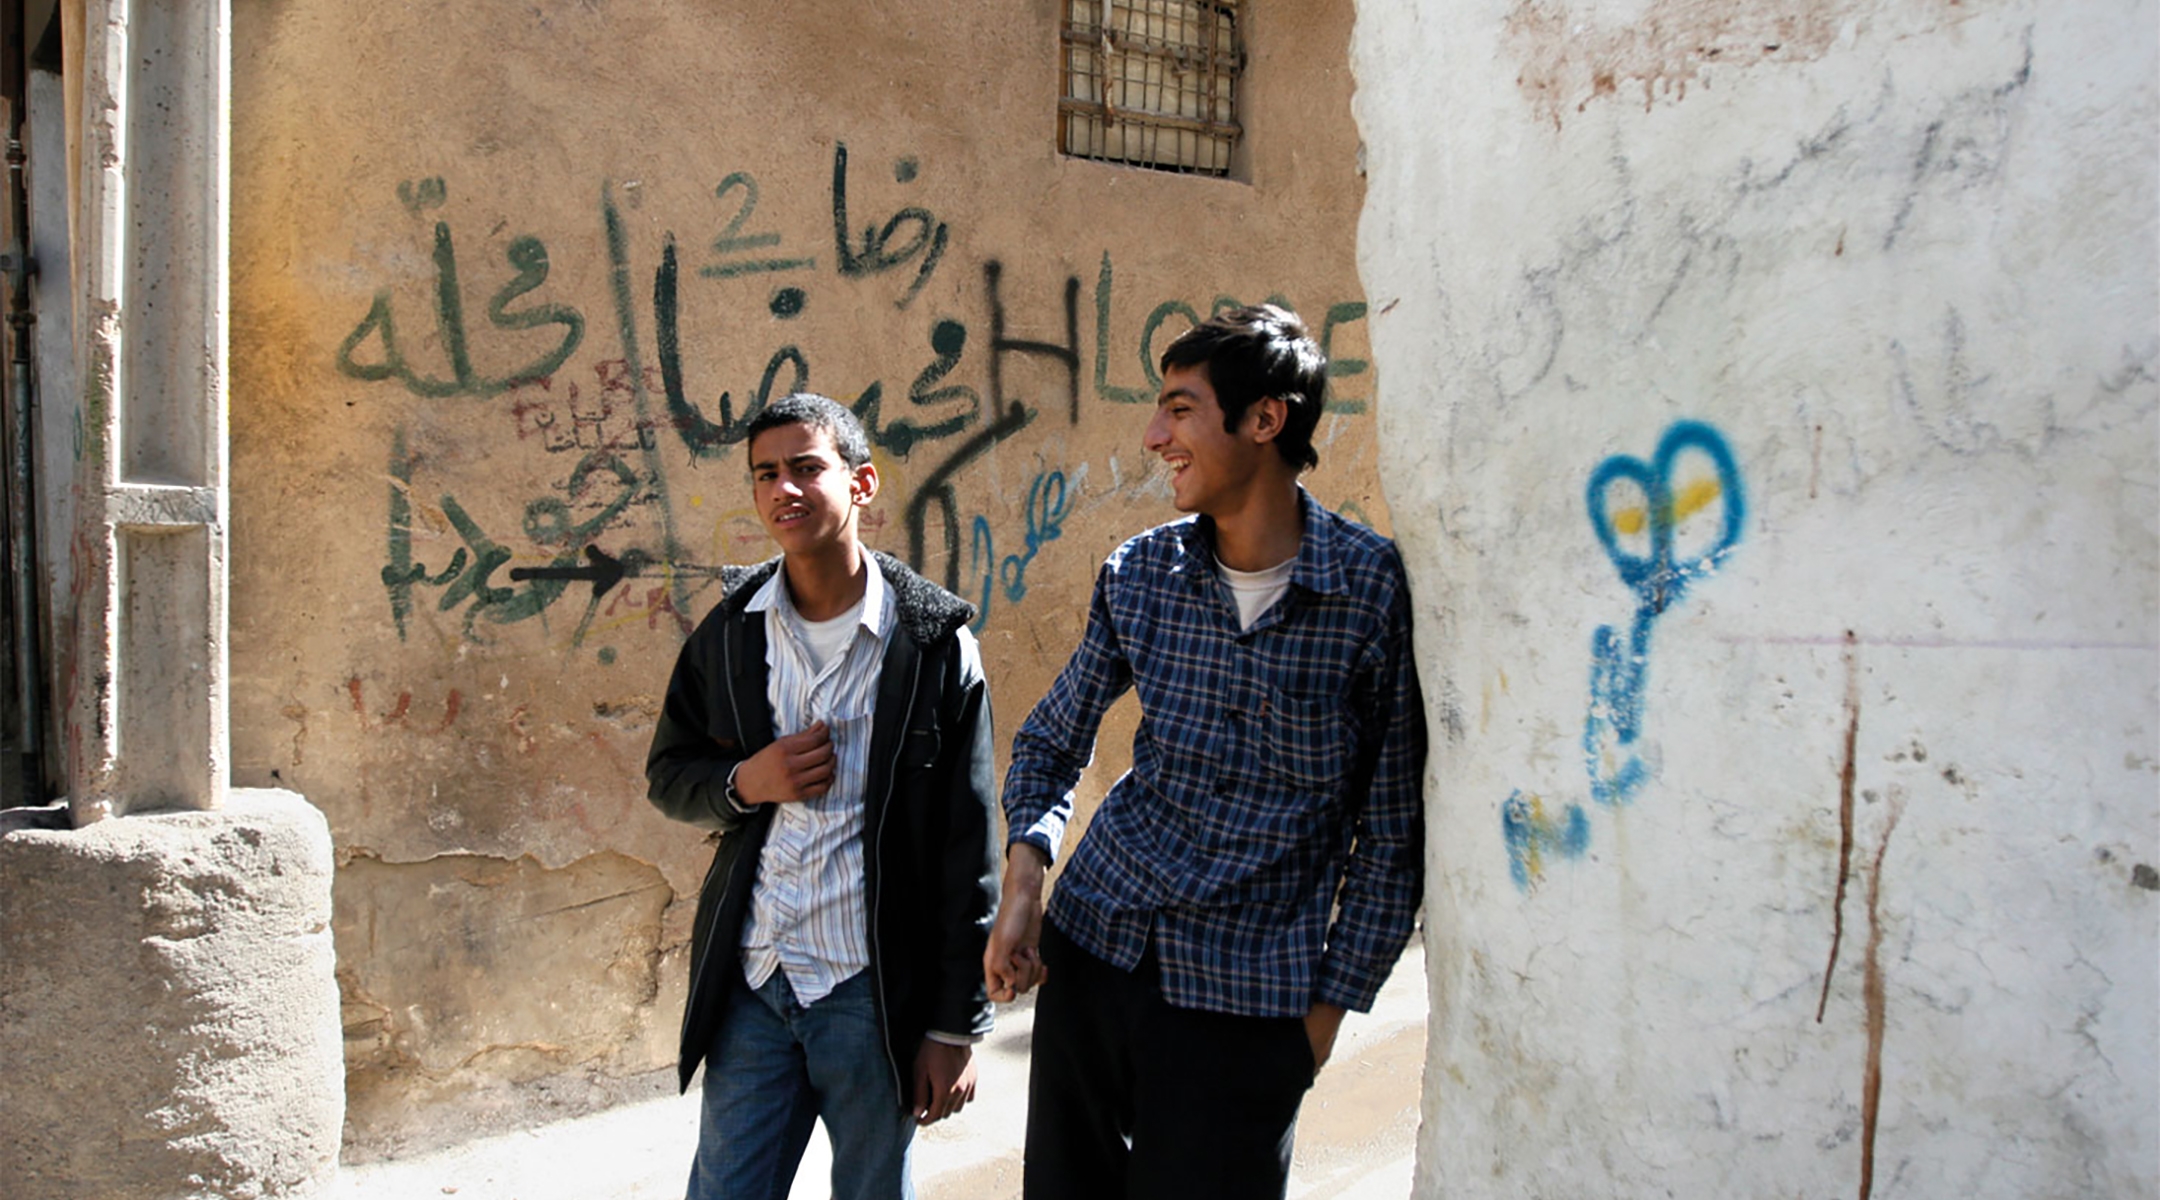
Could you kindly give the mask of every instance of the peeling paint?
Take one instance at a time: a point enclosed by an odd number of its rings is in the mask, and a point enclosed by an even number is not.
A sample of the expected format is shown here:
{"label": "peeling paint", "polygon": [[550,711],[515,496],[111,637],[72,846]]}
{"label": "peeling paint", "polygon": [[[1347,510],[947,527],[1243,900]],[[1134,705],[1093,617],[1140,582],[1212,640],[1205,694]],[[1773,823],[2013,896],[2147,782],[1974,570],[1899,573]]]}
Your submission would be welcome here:
{"label": "peeling paint", "polygon": [[531,858],[448,853],[417,862],[393,862],[347,847],[336,877],[336,926],[350,1095],[370,1139],[429,1136],[423,1096],[442,1098],[483,1090],[520,1087],[574,1068],[596,1078],[634,1079],[650,1069],[674,1025],[674,976],[683,938],[668,919],[682,899],[656,867],[616,853],[594,854],[557,869]]}

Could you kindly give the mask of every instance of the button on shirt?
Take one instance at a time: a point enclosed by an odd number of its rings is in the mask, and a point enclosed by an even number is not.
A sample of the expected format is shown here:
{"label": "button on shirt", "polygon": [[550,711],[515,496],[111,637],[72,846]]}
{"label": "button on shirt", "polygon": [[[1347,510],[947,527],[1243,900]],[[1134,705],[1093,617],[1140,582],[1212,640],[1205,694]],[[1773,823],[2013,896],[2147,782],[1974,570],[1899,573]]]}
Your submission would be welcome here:
{"label": "button on shirt", "polygon": [[1082,644],[1016,737],[1003,800],[1012,835],[1055,857],[1072,811],[1072,789],[1090,758],[1101,716],[1130,687],[1142,706],[1129,771],[1112,786],[1058,880],[1047,915],[1074,942],[1116,967],[1132,970],[1152,944],[1159,957],[1164,998],[1179,1006],[1251,1016],[1298,1016],[1318,1000],[1366,1011],[1408,938],[1421,892],[1424,715],[1411,652],[1408,586],[1393,543],[1324,509],[1300,488],[1303,532],[1288,591],[1246,628],[1213,553],[1211,523],[1203,516],[1150,530],[1115,550],[1098,574]]}
{"label": "button on shirt", "polygon": [[830,730],[837,764],[831,787],[818,799],[777,804],[761,856],[741,943],[745,980],[756,989],[779,968],[801,1004],[811,1004],[869,965],[862,836],[872,710],[893,618],[889,587],[874,566],[866,572],[866,587],[853,632],[841,651],[818,663],[808,629],[789,598],[783,570],[775,573],[745,607],[765,614],[769,679],[767,693],[775,729],[794,733],[822,720]]}

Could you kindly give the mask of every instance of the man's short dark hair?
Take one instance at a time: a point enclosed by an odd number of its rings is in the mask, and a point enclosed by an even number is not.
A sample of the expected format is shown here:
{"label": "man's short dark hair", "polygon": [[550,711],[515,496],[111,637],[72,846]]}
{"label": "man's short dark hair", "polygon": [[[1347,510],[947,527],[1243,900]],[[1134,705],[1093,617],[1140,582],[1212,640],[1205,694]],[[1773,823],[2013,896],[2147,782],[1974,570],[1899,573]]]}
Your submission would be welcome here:
{"label": "man's short dark hair", "polygon": [[802,424],[827,432],[839,457],[851,470],[871,461],[871,448],[862,426],[853,413],[832,399],[814,393],[793,393],[768,404],[749,421],[745,437],[746,449],[762,432],[785,425]]}
{"label": "man's short dark hair", "polygon": [[1270,395],[1283,401],[1287,409],[1285,425],[1273,443],[1286,462],[1299,472],[1319,464],[1312,440],[1325,400],[1327,361],[1297,314],[1279,306],[1266,304],[1221,311],[1177,337],[1161,355],[1160,369],[1203,367],[1224,416],[1226,431],[1235,432],[1252,403]]}

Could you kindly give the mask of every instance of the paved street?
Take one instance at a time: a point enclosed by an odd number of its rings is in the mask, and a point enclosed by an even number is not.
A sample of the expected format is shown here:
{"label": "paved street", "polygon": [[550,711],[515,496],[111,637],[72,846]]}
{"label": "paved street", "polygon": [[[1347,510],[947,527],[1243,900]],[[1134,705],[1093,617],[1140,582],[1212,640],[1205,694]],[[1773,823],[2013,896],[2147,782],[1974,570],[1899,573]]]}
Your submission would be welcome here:
{"label": "paved street", "polygon": [[[696,1132],[696,1090],[688,1096],[627,1106],[593,1116],[484,1140],[415,1159],[347,1168],[329,1192],[330,1200],[427,1200],[448,1195],[463,1200],[674,1200],[680,1196]],[[1334,1057],[1304,1104],[1290,1194],[1293,1200],[1401,1200],[1410,1194],[1425,1043],[1426,996],[1423,955],[1413,943],[1371,1014],[1352,1014],[1345,1022]],[[961,1115],[918,1134],[915,1177],[922,1200],[1018,1200],[1020,1190],[1027,1062],[1032,1030],[1033,1005],[1001,1008],[998,1029],[980,1050],[978,1098]],[[825,1197],[830,1152],[821,1132],[814,1137],[792,1194],[794,1200]]]}

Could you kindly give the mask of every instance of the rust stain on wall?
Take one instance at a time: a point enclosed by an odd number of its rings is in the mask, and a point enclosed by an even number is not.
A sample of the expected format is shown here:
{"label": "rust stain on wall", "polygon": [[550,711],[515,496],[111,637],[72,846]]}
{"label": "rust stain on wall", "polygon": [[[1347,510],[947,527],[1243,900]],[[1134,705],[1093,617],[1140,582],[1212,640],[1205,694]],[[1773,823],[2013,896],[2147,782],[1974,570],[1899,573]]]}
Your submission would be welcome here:
{"label": "rust stain on wall", "polygon": [[[1857,25],[1881,7],[1861,0],[1801,0],[1777,6],[1740,5],[1699,0],[1651,0],[1635,18],[1622,25],[1603,23],[1577,6],[1527,0],[1507,15],[1503,35],[1508,48],[1523,64],[1516,83],[1542,119],[1560,129],[1565,115],[1583,112],[1594,101],[1610,98],[1640,103],[1646,112],[1659,101],[1679,102],[1691,86],[1710,87],[1712,68],[1748,68],[1767,63],[1793,63],[1819,59],[1835,45],[1848,25]],[[1966,7],[1955,0],[1925,0],[1954,18]]]}
{"label": "rust stain on wall", "polygon": [[[370,732],[405,726],[413,706],[413,693],[409,690],[401,690],[388,710],[371,719],[366,698],[364,681],[358,676],[351,676],[345,684],[353,711],[360,721],[362,728]],[[455,687],[449,689],[443,704],[443,715],[439,722],[414,726],[422,731],[440,733],[448,730],[457,720],[462,704],[462,693]]]}
{"label": "rust stain on wall", "polygon": [[1882,1079],[1882,1060],[1886,1021],[1886,993],[1881,961],[1882,929],[1880,903],[1883,864],[1891,837],[1902,813],[1898,804],[1893,800],[1875,853],[1868,892],[1869,933],[1865,963],[1864,992],[1866,1012],[1866,1060],[1862,1101],[1861,1173],[1858,1192],[1859,1200],[1869,1200],[1872,1190]]}
{"label": "rust stain on wall", "polygon": [[1816,1017],[1817,1024],[1822,1022],[1842,941],[1843,908],[1850,871],[1853,845],[1857,734],[1860,712],[1860,684],[1856,634],[1849,629],[1845,635],[1846,696],[1845,701],[1846,725],[1839,782],[1840,845],[1833,911],[1833,935]]}

